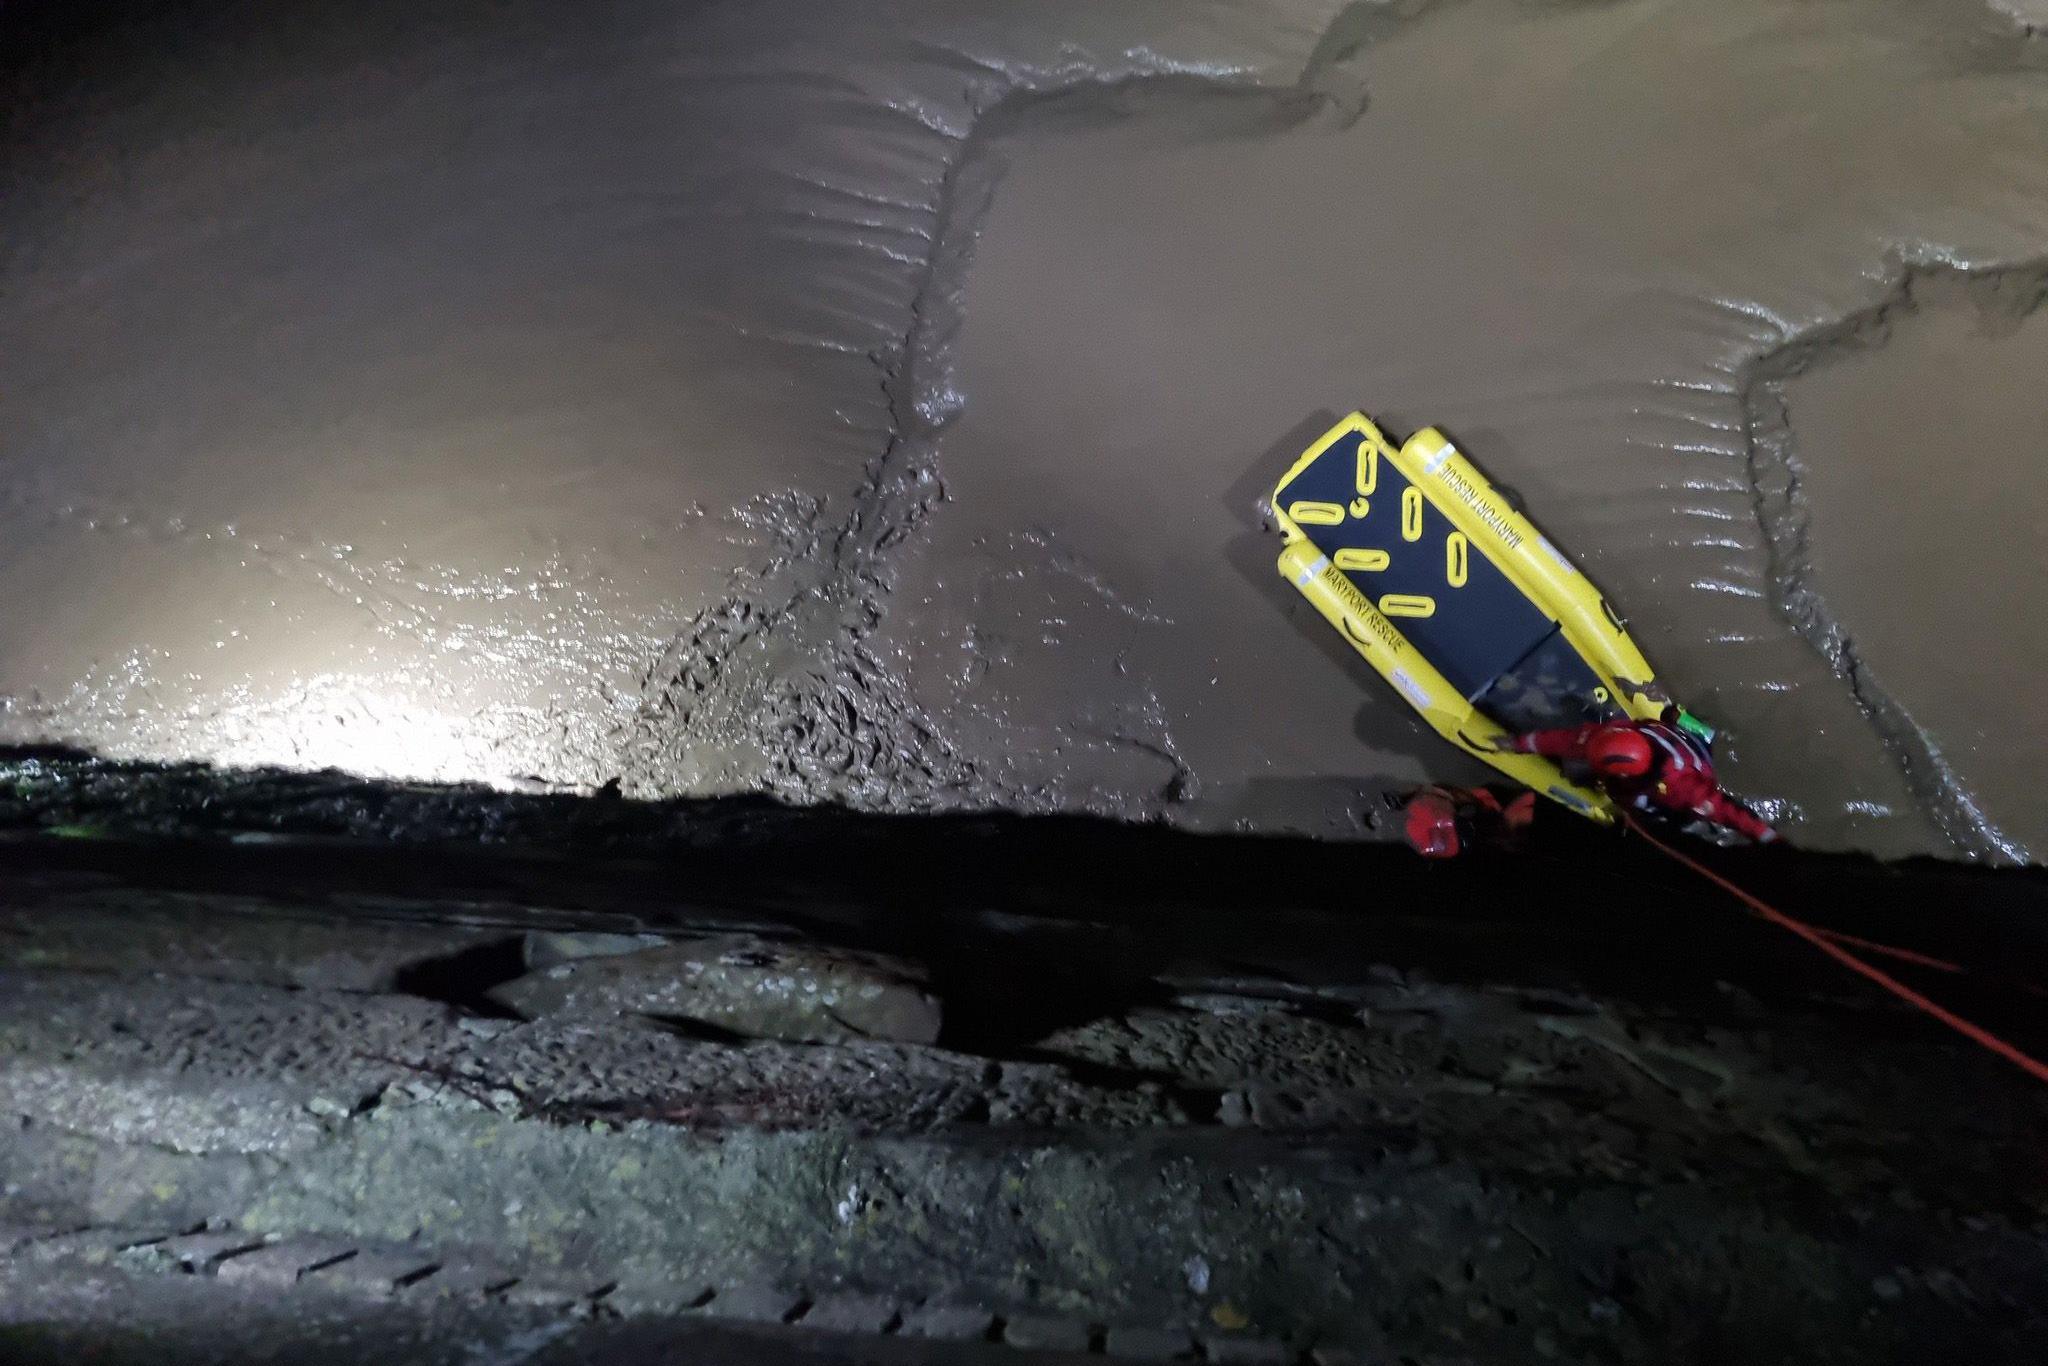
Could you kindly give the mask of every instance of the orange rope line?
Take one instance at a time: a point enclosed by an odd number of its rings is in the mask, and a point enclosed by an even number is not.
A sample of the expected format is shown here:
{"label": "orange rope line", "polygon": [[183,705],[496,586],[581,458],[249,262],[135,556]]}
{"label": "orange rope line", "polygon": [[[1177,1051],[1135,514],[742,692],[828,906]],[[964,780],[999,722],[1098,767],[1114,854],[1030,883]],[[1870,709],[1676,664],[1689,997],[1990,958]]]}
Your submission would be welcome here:
{"label": "orange rope line", "polygon": [[1829,933],[1781,912],[1649,832],[1627,811],[1621,812],[1627,827],[1669,857],[1723,889],[1768,921],[1795,934],[1835,960],[1976,1043],[2021,1068],[2036,1079],[2048,1083],[2048,1066],[2000,1037],[1953,1012],[1862,959],[1832,940]]}
{"label": "orange rope line", "polygon": [[1815,932],[1837,943],[1933,969],[1955,974],[1965,973],[1966,969],[1959,964],[1927,955],[1914,950],[1882,943],[1839,931],[1813,926]]}

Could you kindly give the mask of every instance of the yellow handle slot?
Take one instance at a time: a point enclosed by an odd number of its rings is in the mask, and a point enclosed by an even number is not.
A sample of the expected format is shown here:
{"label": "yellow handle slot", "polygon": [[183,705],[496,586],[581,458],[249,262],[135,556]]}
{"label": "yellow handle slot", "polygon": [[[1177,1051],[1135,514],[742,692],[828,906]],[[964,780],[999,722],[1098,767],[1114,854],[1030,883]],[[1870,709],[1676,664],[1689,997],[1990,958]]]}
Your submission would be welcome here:
{"label": "yellow handle slot", "polygon": [[1436,602],[1432,597],[1421,595],[1390,594],[1381,597],[1378,602],[1379,610],[1386,616],[1396,618],[1426,618],[1432,616],[1436,609]]}
{"label": "yellow handle slot", "polygon": [[1378,572],[1386,569],[1390,563],[1389,553],[1379,549],[1357,548],[1344,548],[1333,552],[1332,561],[1339,570],[1366,572]]}
{"label": "yellow handle slot", "polygon": [[1287,510],[1289,517],[1297,523],[1309,525],[1334,526],[1342,523],[1346,514],[1345,508],[1340,504],[1303,500],[1292,503]]}
{"label": "yellow handle slot", "polygon": [[1463,533],[1451,532],[1445,540],[1446,558],[1446,581],[1451,588],[1463,588],[1468,581],[1469,561],[1469,542]]}
{"label": "yellow handle slot", "polygon": [[1423,527],[1423,495],[1421,489],[1410,484],[1402,493],[1402,534],[1405,541],[1414,542],[1421,538]]}

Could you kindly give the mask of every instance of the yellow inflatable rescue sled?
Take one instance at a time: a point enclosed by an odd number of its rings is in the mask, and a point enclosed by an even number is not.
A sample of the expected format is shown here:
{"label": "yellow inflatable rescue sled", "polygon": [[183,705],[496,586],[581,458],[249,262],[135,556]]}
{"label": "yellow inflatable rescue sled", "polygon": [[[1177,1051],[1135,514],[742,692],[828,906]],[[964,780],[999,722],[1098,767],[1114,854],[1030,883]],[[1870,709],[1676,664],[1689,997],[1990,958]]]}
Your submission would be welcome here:
{"label": "yellow inflatable rescue sled", "polygon": [[1622,621],[1594,586],[1435,428],[1423,428],[1396,449],[1364,413],[1353,413],[1315,441],[1279,483],[1271,503],[1285,538],[1278,569],[1388,682],[1446,739],[1515,780],[1600,822],[1616,818],[1611,802],[1595,789],[1570,781],[1554,762],[1541,756],[1496,752],[1491,744],[1506,734],[1621,715],[1654,719],[1668,700]]}

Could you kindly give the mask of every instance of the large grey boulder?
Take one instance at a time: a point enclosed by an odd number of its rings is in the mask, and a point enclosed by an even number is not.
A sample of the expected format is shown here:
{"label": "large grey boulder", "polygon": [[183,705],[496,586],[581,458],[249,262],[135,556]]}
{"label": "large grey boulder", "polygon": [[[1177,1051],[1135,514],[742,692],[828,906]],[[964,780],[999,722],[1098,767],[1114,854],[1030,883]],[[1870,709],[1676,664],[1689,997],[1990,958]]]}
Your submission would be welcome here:
{"label": "large grey boulder", "polygon": [[571,946],[551,935],[528,955],[536,970],[491,990],[489,998],[527,1019],[633,1015],[696,1023],[746,1037],[800,1042],[845,1042],[874,1039],[926,1044],[937,1040],[941,1008],[917,964],[880,955],[814,945],[779,943],[741,934],[646,944],[621,937],[605,945]]}

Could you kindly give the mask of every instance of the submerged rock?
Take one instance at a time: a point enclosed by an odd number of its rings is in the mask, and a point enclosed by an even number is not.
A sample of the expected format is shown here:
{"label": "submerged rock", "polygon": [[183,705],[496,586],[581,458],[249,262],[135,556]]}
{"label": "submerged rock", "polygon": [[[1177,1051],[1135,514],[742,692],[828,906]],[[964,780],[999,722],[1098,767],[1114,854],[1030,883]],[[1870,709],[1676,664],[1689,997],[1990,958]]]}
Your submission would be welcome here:
{"label": "submerged rock", "polygon": [[940,1032],[941,1008],[918,965],[901,959],[813,945],[779,944],[748,936],[718,936],[581,956],[558,956],[553,963],[491,990],[490,999],[528,1019],[631,1014],[704,1026],[746,1037],[802,1042],[847,1042],[866,1038],[931,1044]]}

